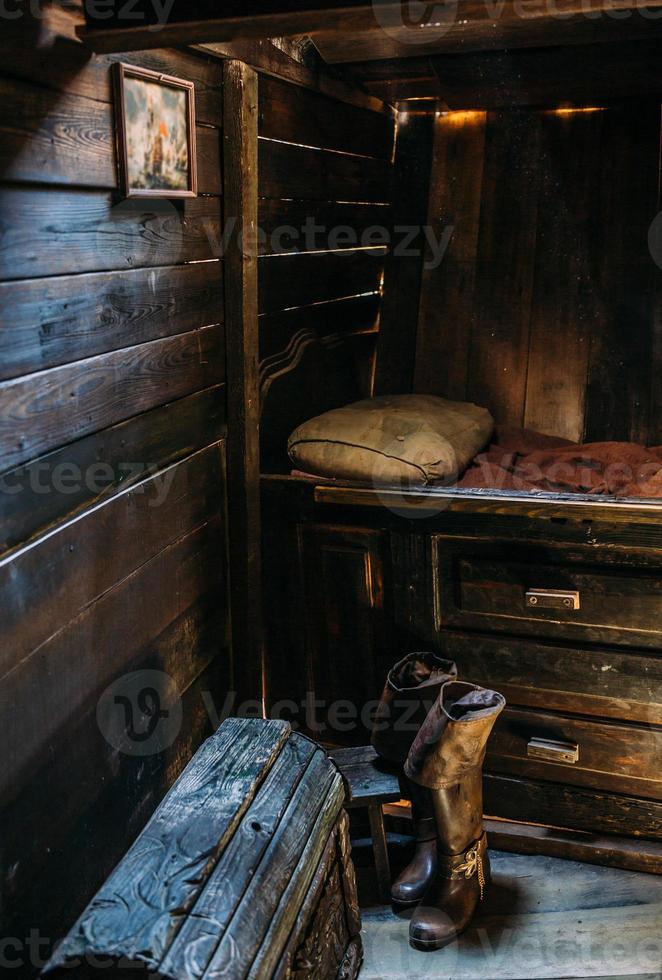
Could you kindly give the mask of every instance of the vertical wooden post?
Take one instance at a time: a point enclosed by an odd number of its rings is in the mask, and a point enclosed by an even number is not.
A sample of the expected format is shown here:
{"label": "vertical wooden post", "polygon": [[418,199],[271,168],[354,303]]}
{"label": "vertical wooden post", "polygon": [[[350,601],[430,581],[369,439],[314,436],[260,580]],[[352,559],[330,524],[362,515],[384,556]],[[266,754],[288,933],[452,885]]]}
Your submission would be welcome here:
{"label": "vertical wooden post", "polygon": [[240,699],[262,699],[261,560],[259,424],[260,410],[259,385],[258,291],[257,225],[258,219],[258,75],[244,63],[230,60],[224,64],[224,219],[226,230],[232,228],[232,235],[226,235],[225,272],[228,414],[228,494],[234,685]]}
{"label": "vertical wooden post", "polygon": [[395,228],[416,226],[420,229],[413,246],[419,254],[407,256],[390,255],[386,262],[380,332],[378,342],[374,395],[410,393],[412,391],[421,284],[426,243],[423,228],[428,219],[428,211],[435,112],[408,113],[406,102],[400,106],[394,166],[392,193],[392,223]]}

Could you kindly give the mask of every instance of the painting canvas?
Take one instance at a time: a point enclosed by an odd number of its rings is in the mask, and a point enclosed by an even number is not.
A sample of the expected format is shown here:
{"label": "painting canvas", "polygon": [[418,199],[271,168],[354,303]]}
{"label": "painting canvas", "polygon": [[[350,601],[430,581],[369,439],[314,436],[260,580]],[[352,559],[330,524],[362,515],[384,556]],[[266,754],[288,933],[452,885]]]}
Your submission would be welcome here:
{"label": "painting canvas", "polygon": [[125,65],[119,65],[120,138],[119,142],[124,194],[128,197],[188,197],[197,194],[193,87],[192,83]]}

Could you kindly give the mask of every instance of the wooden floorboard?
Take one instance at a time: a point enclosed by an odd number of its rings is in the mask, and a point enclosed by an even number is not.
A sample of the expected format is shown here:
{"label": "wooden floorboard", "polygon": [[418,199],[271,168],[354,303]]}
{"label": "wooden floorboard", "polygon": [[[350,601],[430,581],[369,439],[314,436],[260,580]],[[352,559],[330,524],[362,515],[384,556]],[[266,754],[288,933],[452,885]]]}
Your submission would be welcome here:
{"label": "wooden floorboard", "polygon": [[[562,978],[600,978],[604,980],[660,978],[662,971],[662,878],[654,876],[545,857],[492,852],[493,885],[482,913],[458,942],[437,953],[419,953],[408,946],[408,919],[396,917],[390,909],[374,904],[362,909],[365,958],[360,980],[418,980],[440,978],[447,980],[555,980]],[[366,879],[370,871],[359,872],[362,905],[368,904],[374,884]]]}

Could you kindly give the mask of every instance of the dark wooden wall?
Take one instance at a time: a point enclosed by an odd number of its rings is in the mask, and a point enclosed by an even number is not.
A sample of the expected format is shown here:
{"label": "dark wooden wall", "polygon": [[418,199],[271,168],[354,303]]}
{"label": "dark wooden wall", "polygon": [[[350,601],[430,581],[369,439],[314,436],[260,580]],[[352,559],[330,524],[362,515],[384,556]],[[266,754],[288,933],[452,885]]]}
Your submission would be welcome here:
{"label": "dark wooden wall", "polygon": [[[2,23],[0,71],[0,599],[2,630],[0,653],[0,724],[4,741],[0,764],[0,906],[3,934],[24,939],[34,927],[49,941],[58,937],[111,869],[209,729],[202,691],[224,698],[229,664],[225,587],[225,355],[222,264],[220,260],[222,63],[199,55],[162,50],[123,59],[196,82],[201,196],[184,204],[122,203],[118,197],[109,58],[88,56],[74,40],[43,33],[43,25],[24,19]],[[102,735],[95,716],[99,697],[111,682],[131,671],[150,668],[168,672],[184,704],[179,735],[156,754],[133,758],[114,749]]]}
{"label": "dark wooden wall", "polygon": [[[371,389],[385,248],[356,247],[346,236],[333,237],[334,229],[351,229],[363,243],[367,229],[390,225],[391,169],[395,123],[391,114],[352,104],[266,75],[259,79],[259,166],[260,226],[264,235],[259,266],[260,294],[261,428],[262,462],[264,471],[287,470],[287,437],[298,424],[320,413],[370,394]],[[275,230],[289,226],[301,232],[310,219],[323,229],[314,241],[273,238]]]}
{"label": "dark wooden wall", "polygon": [[450,223],[455,232],[441,267],[425,270],[421,299],[414,380],[415,390],[475,401],[490,408],[498,422],[532,428],[576,440],[634,440],[652,445],[662,443],[662,418],[659,381],[662,350],[660,323],[660,271],[649,254],[649,227],[659,211],[660,100],[637,99],[597,111],[547,111],[521,110],[447,113],[437,117],[429,217],[437,232]]}

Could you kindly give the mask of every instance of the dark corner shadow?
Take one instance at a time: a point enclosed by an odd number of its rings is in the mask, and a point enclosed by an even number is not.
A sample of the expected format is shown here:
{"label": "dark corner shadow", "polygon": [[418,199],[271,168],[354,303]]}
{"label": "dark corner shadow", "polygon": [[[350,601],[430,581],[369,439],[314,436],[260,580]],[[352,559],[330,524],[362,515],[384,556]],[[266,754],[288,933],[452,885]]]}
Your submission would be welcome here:
{"label": "dark corner shadow", "polygon": [[[15,75],[19,86],[38,87],[38,99],[31,98],[30,123],[22,130],[12,130],[9,140],[5,142],[0,169],[0,180],[10,178],[14,161],[20,158],[24,145],[34,138],[36,126],[49,117],[68,89],[68,85],[85,67],[93,57],[92,51],[69,36],[57,34],[57,22],[50,18],[48,4],[25,5],[20,17],[4,20],[0,27],[0,55],[5,51],[20,52],[21,64],[17,69],[12,67],[13,57],[6,68],[8,76]],[[52,87],[42,82],[41,78],[51,78],[55,81]],[[66,16],[66,11],[61,11],[60,16]]]}

